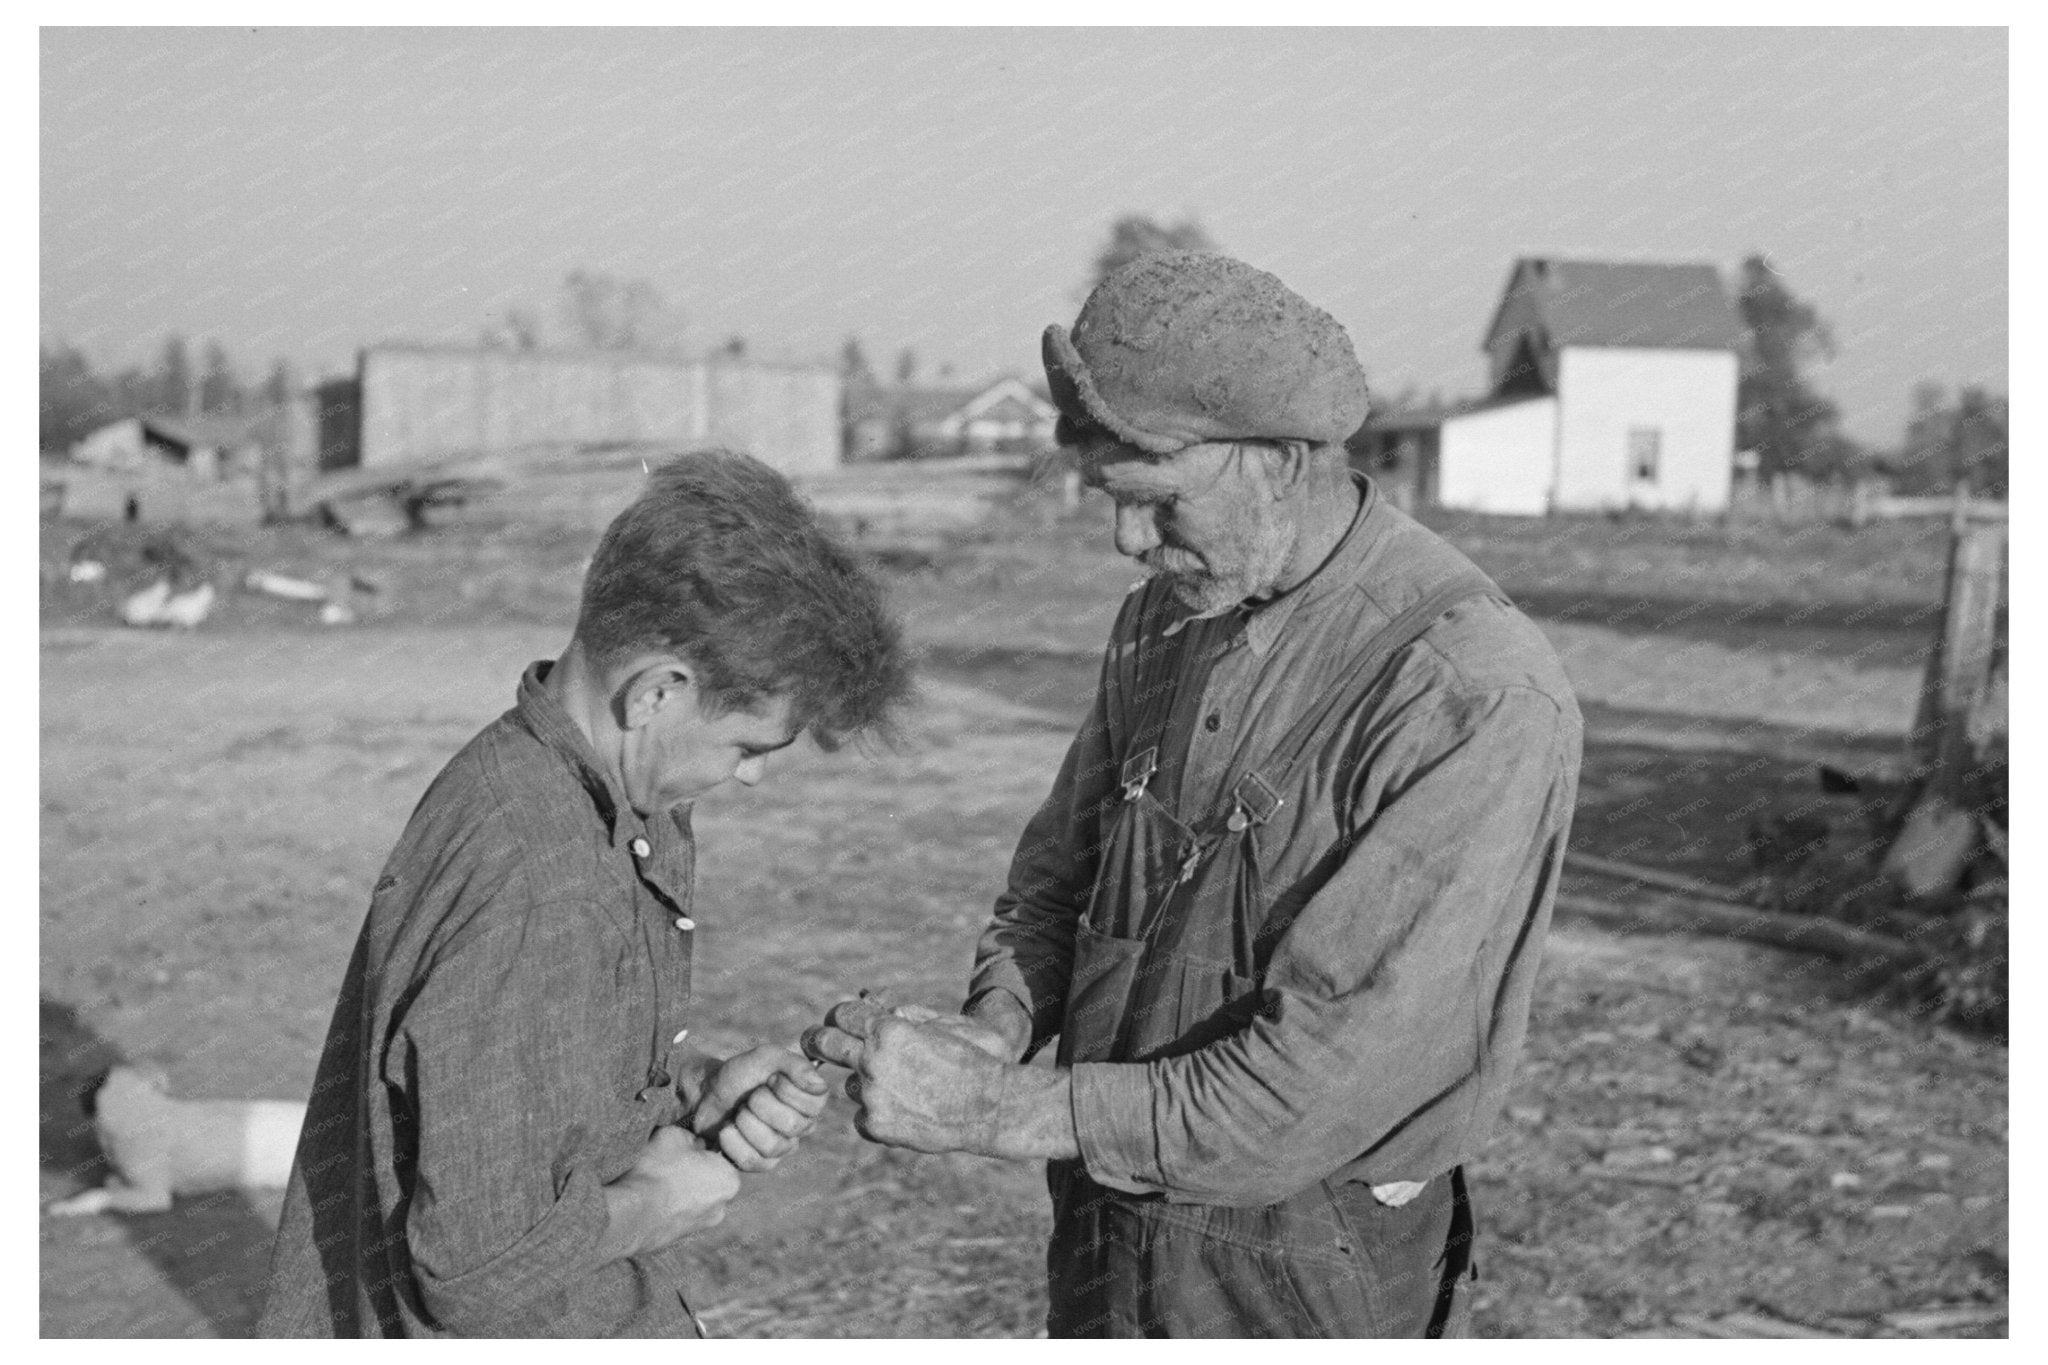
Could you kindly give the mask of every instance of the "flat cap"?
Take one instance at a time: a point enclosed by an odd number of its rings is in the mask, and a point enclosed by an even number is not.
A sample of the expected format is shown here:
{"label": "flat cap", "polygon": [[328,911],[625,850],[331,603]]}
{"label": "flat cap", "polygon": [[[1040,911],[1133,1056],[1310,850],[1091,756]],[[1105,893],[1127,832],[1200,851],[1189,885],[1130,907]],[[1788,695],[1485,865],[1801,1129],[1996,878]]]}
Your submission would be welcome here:
{"label": "flat cap", "polygon": [[1072,445],[1090,425],[1148,453],[1164,455],[1208,441],[1257,438],[1339,442],[1357,432],[1369,409],[1366,378],[1343,326],[1270,275],[1235,259],[1210,253],[1171,251],[1144,255],[1102,279],[1083,305],[1071,331],[1054,324],[1044,332],[1042,351],[1051,393],[1062,414],[1058,439]]}

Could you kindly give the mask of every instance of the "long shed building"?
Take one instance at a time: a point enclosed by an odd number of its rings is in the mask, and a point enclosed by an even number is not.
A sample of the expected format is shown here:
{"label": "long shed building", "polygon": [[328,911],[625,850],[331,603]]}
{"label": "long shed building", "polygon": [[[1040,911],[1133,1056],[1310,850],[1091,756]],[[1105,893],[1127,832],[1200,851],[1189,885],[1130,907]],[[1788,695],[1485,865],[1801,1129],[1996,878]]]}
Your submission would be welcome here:
{"label": "long shed building", "polygon": [[355,379],[321,387],[321,468],[372,468],[556,444],[674,444],[678,449],[716,445],[746,452],[793,476],[821,472],[840,464],[840,378],[831,368],[770,364],[730,357],[696,360],[624,353],[383,344],[362,350]]}

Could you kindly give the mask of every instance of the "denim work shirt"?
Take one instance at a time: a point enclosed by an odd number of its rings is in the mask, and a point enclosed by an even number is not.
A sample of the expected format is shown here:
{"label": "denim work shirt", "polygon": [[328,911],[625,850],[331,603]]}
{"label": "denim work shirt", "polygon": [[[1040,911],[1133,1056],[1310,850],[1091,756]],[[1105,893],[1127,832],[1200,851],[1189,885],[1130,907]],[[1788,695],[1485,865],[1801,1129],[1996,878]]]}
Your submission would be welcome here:
{"label": "denim work shirt", "polygon": [[[1456,605],[1404,650],[1304,765],[1307,795],[1276,846],[1261,844],[1269,901],[1229,913],[1258,916],[1253,1009],[1231,1034],[1143,1060],[1088,1060],[1072,1066],[1073,1115],[1086,1172],[1103,1187],[1178,1202],[1252,1207],[1276,1202],[1329,1177],[1378,1185],[1427,1180],[1473,1157],[1504,1101],[1523,1038],[1575,799],[1582,722],[1568,680],[1547,641],[1520,612],[1493,598]],[[1341,544],[1309,580],[1263,605],[1192,620],[1156,580],[1133,589],[1117,619],[1094,706],[1071,745],[1050,795],[1026,827],[978,954],[969,999],[1005,990],[1031,1014],[1034,1048],[1060,1032],[1074,969],[1076,927],[1088,910],[1141,697],[1124,696],[1117,660],[1181,644],[1204,662],[1181,680],[1158,756],[1164,802],[1180,821],[1216,808],[1229,773],[1259,761],[1297,717],[1338,684],[1365,641],[1441,582],[1478,573],[1453,547],[1390,505],[1361,477],[1361,507]]]}
{"label": "denim work shirt", "polygon": [[543,686],[550,664],[534,663],[520,681],[517,706],[480,733],[442,770],[419,804],[376,885],[323,1050],[272,1256],[268,1297],[258,1331],[263,1336],[695,1336],[673,1250],[599,1265],[595,1254],[609,1222],[601,1186],[625,1174],[657,1127],[680,1119],[686,1099],[678,1090],[689,979],[694,848],[686,811],[643,823],[601,772],[582,732]]}

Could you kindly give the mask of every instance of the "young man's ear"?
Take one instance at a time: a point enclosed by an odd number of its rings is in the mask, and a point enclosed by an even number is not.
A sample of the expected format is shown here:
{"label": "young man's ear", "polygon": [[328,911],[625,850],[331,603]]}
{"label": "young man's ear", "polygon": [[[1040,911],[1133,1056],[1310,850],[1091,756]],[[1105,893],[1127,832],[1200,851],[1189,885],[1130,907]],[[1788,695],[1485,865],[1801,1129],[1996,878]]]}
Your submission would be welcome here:
{"label": "young man's ear", "polygon": [[632,730],[644,727],[665,710],[695,699],[695,677],[688,665],[674,658],[661,658],[647,661],[630,671],[615,693],[620,729]]}

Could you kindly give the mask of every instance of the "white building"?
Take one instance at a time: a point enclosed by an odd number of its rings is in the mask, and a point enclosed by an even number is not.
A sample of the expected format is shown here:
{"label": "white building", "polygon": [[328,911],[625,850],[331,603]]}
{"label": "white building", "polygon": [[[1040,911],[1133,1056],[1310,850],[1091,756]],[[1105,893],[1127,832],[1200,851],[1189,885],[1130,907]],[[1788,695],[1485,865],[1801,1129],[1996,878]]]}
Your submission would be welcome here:
{"label": "white building", "polygon": [[198,479],[213,479],[236,467],[252,468],[260,458],[260,443],[253,420],[212,414],[192,417],[131,416],[98,427],[73,444],[68,453],[73,461],[117,473],[131,475],[173,474]]}
{"label": "white building", "polygon": [[1739,319],[1714,266],[1589,262],[1526,258],[1517,262],[1482,345],[1489,358],[1490,390],[1486,398],[1443,408],[1375,415],[1352,444],[1356,456],[1402,500],[1493,513],[1538,514],[1559,510],[1645,509],[1715,511],[1728,505],[1733,470]]}

